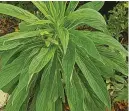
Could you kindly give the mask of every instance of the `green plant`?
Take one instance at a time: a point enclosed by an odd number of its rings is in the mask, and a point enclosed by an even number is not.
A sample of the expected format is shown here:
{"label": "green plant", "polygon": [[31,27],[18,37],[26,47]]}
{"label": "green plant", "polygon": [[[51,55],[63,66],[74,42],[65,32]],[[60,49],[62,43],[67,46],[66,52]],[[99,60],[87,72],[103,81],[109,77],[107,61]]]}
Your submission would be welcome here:
{"label": "green plant", "polygon": [[[0,4],[0,13],[9,15],[23,20],[19,26],[19,32],[16,32],[0,37],[0,50],[1,60],[0,83],[0,89],[11,94],[11,96],[6,107],[6,111],[28,111],[26,110],[35,111],[62,111],[62,104],[69,102],[68,103],[71,111],[105,111],[108,107],[109,111],[111,107],[110,102],[110,98],[103,78],[110,75],[114,75],[114,70],[121,72],[125,75],[127,75],[127,66],[125,60],[125,56],[127,55],[127,51],[122,47],[120,43],[110,36],[104,19],[98,11],[102,7],[105,2],[89,2],[80,7],[76,11],[75,9],[78,3],[73,1],[69,3],[68,7],[66,7],[66,2],[53,2],[32,2],[45,16],[42,20],[38,18],[34,15],[18,7],[7,4]],[[97,30],[95,31],[89,31],[75,30],[77,26],[86,25]],[[122,59],[117,59],[116,56],[117,56]]]}
{"label": "green plant", "polygon": [[110,16],[109,14],[108,24],[108,28],[113,37],[117,39],[118,40],[123,36],[122,33],[127,32],[128,32],[128,2],[120,2],[112,9],[114,10],[109,11]]}
{"label": "green plant", "polygon": [[[118,2],[118,4],[113,8],[114,9],[109,11],[109,19],[107,21],[109,31],[114,38],[117,39],[127,50],[127,45],[128,39],[127,41],[128,35],[128,2]],[[110,80],[108,77],[108,89],[109,89],[112,100],[112,102],[120,101],[123,100],[128,101],[128,87],[127,76],[123,75],[118,72],[116,72],[116,75],[111,77]],[[116,56],[118,59],[122,59],[120,58]]]}

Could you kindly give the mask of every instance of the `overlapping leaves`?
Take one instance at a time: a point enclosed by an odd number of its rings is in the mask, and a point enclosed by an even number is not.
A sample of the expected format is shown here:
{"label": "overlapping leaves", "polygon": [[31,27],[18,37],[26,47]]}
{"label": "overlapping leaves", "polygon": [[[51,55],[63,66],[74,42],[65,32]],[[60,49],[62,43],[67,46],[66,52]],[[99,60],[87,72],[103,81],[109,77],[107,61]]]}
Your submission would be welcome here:
{"label": "overlapping leaves", "polygon": [[[98,111],[105,111],[107,107],[110,111],[110,101],[108,92],[103,77],[108,77],[114,74],[114,69],[126,75],[127,71],[125,57],[127,53],[121,45],[114,39],[110,36],[106,27],[106,23],[103,18],[101,14],[97,11],[103,6],[104,2],[89,2],[77,9],[78,2],[70,2],[67,7],[66,2],[50,1],[51,2],[34,1],[33,4],[44,14],[44,18],[45,19],[41,20],[34,15],[27,11],[12,5],[4,4],[0,4],[0,13],[6,14],[20,19],[24,21],[19,24],[19,30],[21,31],[8,34],[0,38],[0,47],[1,65],[2,65],[0,73],[0,89],[10,93],[11,97],[6,107],[6,111],[27,111],[28,109],[36,111],[62,111],[63,109],[62,104],[68,103],[71,111],[94,111],[95,108]],[[84,25],[84,24],[93,28],[97,30],[93,32],[87,31],[81,31],[75,30],[78,25]],[[32,97],[32,101],[28,101],[30,97]]]}

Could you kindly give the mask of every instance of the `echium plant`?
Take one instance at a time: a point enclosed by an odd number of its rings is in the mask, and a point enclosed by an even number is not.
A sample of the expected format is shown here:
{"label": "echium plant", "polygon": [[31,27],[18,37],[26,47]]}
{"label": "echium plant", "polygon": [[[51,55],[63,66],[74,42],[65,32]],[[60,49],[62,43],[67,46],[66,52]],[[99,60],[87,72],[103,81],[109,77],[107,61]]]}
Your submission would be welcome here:
{"label": "echium plant", "polygon": [[[104,111],[107,109],[110,111],[111,107],[110,98],[104,81],[104,77],[112,74],[113,76],[115,69],[123,74],[127,75],[127,67],[126,63],[125,58],[127,54],[126,50],[112,37],[110,35],[107,29],[105,21],[101,14],[97,11],[103,6],[104,2],[89,2],[83,5],[77,9],[78,2],[71,1],[66,8],[67,2],[59,1],[61,2],[56,1],[52,2],[53,1],[45,2],[38,1],[33,3],[43,14],[45,18],[39,18],[29,12],[25,10],[12,5],[0,3],[0,13],[12,16],[22,20],[24,20],[20,23],[18,32],[11,33],[4,36],[0,37],[0,53],[1,59],[0,82],[0,87],[3,91],[7,92],[11,95],[5,110],[6,111],[63,111],[63,104],[68,103],[71,111]],[[82,30],[76,30],[78,26],[83,26],[81,25],[86,25],[94,29],[94,31]],[[117,59],[116,56],[120,58],[121,59]]]}

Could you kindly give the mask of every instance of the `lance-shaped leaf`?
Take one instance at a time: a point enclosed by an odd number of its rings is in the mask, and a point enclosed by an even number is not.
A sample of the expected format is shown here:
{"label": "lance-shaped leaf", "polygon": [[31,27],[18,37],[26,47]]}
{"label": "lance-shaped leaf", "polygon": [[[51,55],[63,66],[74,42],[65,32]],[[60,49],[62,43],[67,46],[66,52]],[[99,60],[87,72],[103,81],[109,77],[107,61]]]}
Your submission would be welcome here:
{"label": "lance-shaped leaf", "polygon": [[50,48],[42,48],[38,54],[34,57],[29,67],[29,76],[30,74],[29,79],[29,83],[34,74],[39,72],[40,70],[44,68],[44,67],[51,59],[54,55],[56,48],[54,46],[49,49]]}
{"label": "lance-shaped leaf", "polygon": [[[79,76],[81,84],[80,82],[80,86],[82,86],[78,89],[82,88],[84,93],[82,94],[84,94],[83,99],[84,97],[84,107],[85,111],[94,111],[94,109],[97,111],[102,111],[106,110],[106,107],[103,103],[96,95],[90,86],[82,73],[80,72],[81,73],[77,73],[79,74],[75,76]],[[76,78],[76,81],[78,84],[77,80]],[[88,103],[90,104],[87,104]]]}
{"label": "lance-shaped leaf", "polygon": [[125,49],[119,42],[109,35],[105,34],[101,32],[96,31],[92,32],[88,31],[85,32],[84,30],[83,33],[85,33],[85,36],[91,38],[94,43],[95,41],[95,44],[100,45],[109,45],[109,47],[111,47],[121,52],[123,54],[121,55],[127,56],[127,51]]}
{"label": "lance-shaped leaf", "polygon": [[97,59],[91,58],[90,58],[94,64],[98,69],[101,75],[106,78],[113,77],[115,73],[116,72],[112,69],[114,68],[112,64],[113,63],[110,63],[101,56],[102,57],[105,64],[102,63],[102,62],[95,60]]}
{"label": "lance-shaped leaf", "polygon": [[[73,111],[77,111],[79,110],[83,111],[83,99],[82,94],[83,96],[83,90],[79,87],[78,86],[79,84],[75,82],[77,81],[72,79],[77,78],[74,76],[77,76],[73,73],[75,62],[75,47],[74,43],[71,42],[73,41],[69,41],[69,43],[67,51],[65,55],[64,56],[62,64],[64,72],[64,78],[66,86],[65,88],[68,101],[69,105],[70,105],[70,109]],[[73,95],[75,96],[72,96]]]}
{"label": "lance-shaped leaf", "polygon": [[[20,48],[16,48],[11,50],[5,51],[3,51],[1,55],[1,65],[2,63],[1,67],[4,67],[6,64],[7,66],[7,64],[11,57],[15,55],[15,53],[17,58],[18,52],[20,52]],[[14,59],[16,59],[15,57]]]}
{"label": "lance-shaped leaf", "polygon": [[8,50],[13,49],[21,45],[23,45],[22,41],[21,43],[18,41],[9,41],[3,42],[5,41],[1,42],[0,40],[0,51],[4,51]]}
{"label": "lance-shaped leaf", "polygon": [[35,55],[39,52],[40,48],[36,48],[32,49],[32,50],[29,56],[24,59],[26,60],[24,65],[23,66],[23,70],[22,68],[21,73],[19,78],[19,82],[16,90],[13,96],[12,103],[13,103],[22,90],[27,87],[29,79],[29,71],[28,73],[29,66],[31,62],[31,61]]}
{"label": "lance-shaped leaf", "polygon": [[13,103],[12,105],[12,99],[13,99],[12,95],[14,94],[15,90],[14,91],[10,98],[6,107],[5,108],[6,111],[19,111],[20,109],[20,108],[24,102],[26,98],[28,95],[28,89],[27,91],[25,87],[24,89],[22,89],[18,96],[16,98],[14,102]]}
{"label": "lance-shaped leaf", "polygon": [[72,40],[76,45],[82,49],[84,49],[87,53],[88,54],[94,58],[102,62],[103,62],[103,61],[94,43],[92,40],[93,39],[91,39],[86,36],[84,36],[86,35],[79,31],[71,31],[71,32],[70,36]]}
{"label": "lance-shaped leaf", "polygon": [[82,111],[86,111],[84,109],[84,90],[82,86],[81,87],[81,83],[78,77],[77,78],[77,74],[75,72],[74,70],[73,75],[73,80],[72,78],[71,83],[65,83],[68,84],[66,88],[66,93],[68,101],[69,107],[70,105],[70,110],[73,111],[80,111],[78,110]]}
{"label": "lance-shaped leaf", "polygon": [[25,44],[30,41],[31,41],[33,40],[29,38],[33,38],[41,35],[41,32],[43,37],[46,33],[47,34],[49,33],[47,31],[43,31],[39,30],[37,31],[23,32],[16,32],[9,34],[6,35],[1,37],[0,40],[0,50],[2,51],[12,49],[24,44]]}
{"label": "lance-shaped leaf", "polygon": [[84,24],[91,27],[96,29],[107,33],[106,23],[102,15],[98,12],[92,9],[86,8],[84,9],[80,9],[76,11],[73,12],[66,17],[65,22],[65,26],[70,29],[73,28],[77,27],[76,26]]}
{"label": "lance-shaped leaf", "polygon": [[69,40],[69,34],[68,30],[64,28],[65,29],[60,28],[62,29],[59,29],[58,35],[60,39],[62,46],[63,46],[64,54],[66,53],[67,48]]}
{"label": "lance-shaped leaf", "polygon": [[58,98],[58,99],[55,103],[55,111],[62,111],[63,107],[62,109],[62,102],[60,98]]}
{"label": "lance-shaped leaf", "polygon": [[54,56],[53,61],[49,62],[49,63],[46,67],[43,73],[41,80],[40,86],[40,90],[37,97],[36,106],[36,110],[39,111],[45,110],[46,111],[51,111],[55,110],[51,108],[53,108],[54,105],[55,107],[55,102],[58,98],[58,91],[57,76],[57,58],[58,57]]}
{"label": "lance-shaped leaf", "polygon": [[4,14],[15,17],[30,23],[34,22],[38,20],[39,20],[36,16],[25,10],[21,8],[8,4],[6,4],[0,3],[0,13],[3,14]]}
{"label": "lance-shaped leaf", "polygon": [[5,41],[4,42],[18,39],[23,39],[37,36],[40,36],[41,31],[43,33],[44,31],[44,34],[49,32],[45,31],[37,30],[39,31],[33,31],[27,32],[29,31],[23,32],[16,32],[9,34],[8,34],[4,36],[1,37],[5,38]]}
{"label": "lance-shaped leaf", "polygon": [[84,75],[84,76],[92,89],[93,89],[94,92],[97,96],[105,105],[106,106],[110,109],[110,104],[109,97],[106,87],[106,83],[105,85],[104,81],[101,76],[100,73],[93,63],[89,58],[89,56],[88,58],[85,52],[84,52],[78,48],[77,52],[76,61],[80,69]]}
{"label": "lance-shaped leaf", "polygon": [[126,58],[122,56],[122,54],[114,50],[109,48],[110,47],[98,47],[98,49],[100,53],[104,59],[104,60],[108,61],[109,64],[112,65],[112,69],[114,69],[126,75],[129,74],[126,72],[128,72],[127,68],[128,70],[127,65]]}
{"label": "lance-shaped leaf", "polygon": [[66,81],[66,85],[68,81],[69,82],[70,82],[72,78],[73,68],[74,70],[75,58],[75,46],[72,41],[69,41],[68,48],[66,53],[63,58],[62,64],[64,72],[64,74]]}
{"label": "lance-shaped leaf", "polygon": [[25,57],[27,57],[29,53],[30,52],[23,52],[23,54],[22,54],[15,60],[11,63],[7,65],[6,64],[6,68],[5,66],[2,70],[1,68],[0,75],[0,89],[4,87],[6,85],[12,80],[18,76],[16,75],[19,75],[22,68],[22,64],[23,65],[25,61]]}
{"label": "lance-shaped leaf", "polygon": [[93,2],[89,2],[79,7],[79,9],[88,8],[95,9],[93,10],[99,11],[102,7],[104,4],[104,2],[102,1],[91,1]]}
{"label": "lance-shaped leaf", "polygon": [[74,11],[77,6],[79,2],[80,1],[69,1],[69,3],[65,13],[66,16],[70,13]]}
{"label": "lance-shaped leaf", "polygon": [[46,5],[43,1],[32,1],[33,4],[43,13],[46,18],[50,19],[49,12],[49,11]]}

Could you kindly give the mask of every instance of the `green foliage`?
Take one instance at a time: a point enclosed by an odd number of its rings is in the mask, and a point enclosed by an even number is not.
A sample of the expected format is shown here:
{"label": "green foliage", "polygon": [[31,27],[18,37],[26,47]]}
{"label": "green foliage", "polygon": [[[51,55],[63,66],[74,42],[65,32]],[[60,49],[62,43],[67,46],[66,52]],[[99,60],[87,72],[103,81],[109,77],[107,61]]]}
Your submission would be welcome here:
{"label": "green foliage", "polygon": [[[112,9],[114,10],[109,11],[109,19],[107,20],[108,24],[108,28],[110,32],[114,38],[121,42],[121,44],[127,48],[127,44],[128,40],[127,41],[128,35],[128,2],[118,2],[118,4]],[[108,77],[108,84],[107,82],[108,86],[107,84],[108,89],[110,92],[110,94],[112,98],[112,102],[120,101],[123,100],[127,101],[128,91],[126,90],[128,90],[127,86],[128,82],[127,83],[127,78],[126,73],[127,75],[127,69],[125,65],[122,61],[123,61],[121,57],[118,55],[114,53],[115,54],[111,53],[114,55],[110,56],[112,57],[112,59],[114,58],[113,62],[110,64],[110,68],[111,66],[114,67],[116,69],[117,67],[117,71],[120,71],[118,72],[114,72],[117,74],[113,76],[109,79]],[[112,54],[109,52],[107,50],[107,56],[108,54],[109,53],[110,53],[110,55]],[[121,72],[125,75],[121,75],[119,72]]]}
{"label": "green foliage", "polygon": [[109,11],[110,16],[109,14],[108,24],[108,28],[113,37],[115,37],[118,41],[121,36],[122,38],[122,32],[128,32],[128,2],[120,2],[112,9],[114,10]]}
{"label": "green foliage", "polygon": [[[22,21],[19,26],[19,32],[15,32],[4,36],[0,38],[0,51],[1,61],[2,67],[0,73],[0,88],[6,92],[10,92],[11,96],[8,103],[6,107],[6,111],[27,111],[30,106],[30,110],[39,111],[62,111],[62,103],[64,104],[68,102],[71,111],[94,111],[94,109],[97,111],[104,111],[108,108],[109,111],[111,109],[110,98],[103,77],[109,77],[114,75],[114,70],[116,70],[126,75],[128,75],[126,71],[127,67],[125,60],[127,54],[126,50],[122,47],[120,43],[110,36],[104,19],[100,13],[96,11],[100,9],[103,5],[103,2],[96,2],[97,6],[96,7],[95,2],[91,2],[83,6],[75,11],[78,2],[71,2],[66,8],[66,2],[51,2],[40,2],[42,1],[37,2],[33,1],[33,4],[44,14],[44,18],[41,19],[37,17],[29,12],[25,10],[12,5],[0,3],[0,13],[5,14],[21,19]],[[77,26],[81,26],[83,24],[87,25],[91,27],[97,30],[95,31],[82,31],[76,30]],[[111,56],[118,55],[121,59],[119,60]],[[30,103],[29,98],[33,96],[32,100]],[[110,66],[111,75],[108,71],[109,67]]]}

